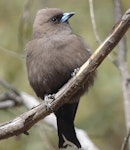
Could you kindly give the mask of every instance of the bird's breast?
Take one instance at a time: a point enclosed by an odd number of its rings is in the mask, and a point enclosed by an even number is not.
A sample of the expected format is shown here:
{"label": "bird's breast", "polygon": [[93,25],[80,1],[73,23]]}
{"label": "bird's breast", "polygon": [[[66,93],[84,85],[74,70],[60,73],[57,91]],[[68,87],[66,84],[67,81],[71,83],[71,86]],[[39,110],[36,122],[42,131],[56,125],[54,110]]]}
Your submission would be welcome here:
{"label": "bird's breast", "polygon": [[46,39],[35,40],[32,45],[28,47],[27,59],[28,77],[31,85],[36,93],[39,97],[44,98],[45,93],[46,94],[51,94],[55,93],[71,78],[71,74],[74,70],[74,69],[78,68],[87,60],[90,55],[90,54],[86,49],[86,48],[77,37],[75,40],[74,39],[69,37],[67,38],[61,38],[61,40],[58,38],[54,38],[50,40],[46,38]]}

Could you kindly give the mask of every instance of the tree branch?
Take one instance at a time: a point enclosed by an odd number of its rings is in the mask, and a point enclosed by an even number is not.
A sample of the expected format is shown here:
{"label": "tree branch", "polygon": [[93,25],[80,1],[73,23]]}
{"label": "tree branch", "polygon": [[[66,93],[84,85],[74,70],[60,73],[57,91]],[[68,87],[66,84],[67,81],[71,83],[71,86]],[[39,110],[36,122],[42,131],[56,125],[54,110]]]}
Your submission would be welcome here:
{"label": "tree branch", "polygon": [[[97,25],[96,24],[94,11],[93,0],[89,0],[89,1],[90,15],[92,24],[93,30],[97,43],[100,45],[102,42],[98,34],[97,29]],[[116,65],[115,60],[114,61],[111,55],[108,56],[109,61],[113,63],[115,65]],[[118,18],[118,20],[119,20],[119,19]]]}
{"label": "tree branch", "polygon": [[20,93],[15,89],[9,85],[6,81],[2,80],[0,80],[0,85],[2,85],[5,89],[9,90],[9,92],[2,95],[0,95],[0,109],[4,109],[15,106],[21,105],[22,101]]}
{"label": "tree branch", "polygon": [[130,134],[130,129],[129,131],[125,138],[124,139],[123,144],[122,142],[121,150],[126,150],[129,140]]}
{"label": "tree branch", "polygon": [[[126,122],[127,134],[130,135],[130,75],[128,71],[127,56],[127,48],[126,44],[127,40],[125,35],[121,40],[118,45],[117,58],[116,62],[118,70],[119,70],[121,76],[122,82],[121,81],[122,85],[122,89],[124,101],[124,105],[125,117]],[[117,22],[121,17],[122,13],[122,9],[121,0],[114,0],[115,16],[115,21]],[[130,145],[129,136],[127,136],[128,138],[129,139],[125,141],[128,143],[124,145],[126,146],[129,142],[129,148],[130,150]],[[126,148],[122,149],[125,150],[125,149]]]}
{"label": "tree branch", "polygon": [[[119,22],[114,28],[111,33],[108,37],[94,53],[84,65],[82,66],[81,67],[77,74],[69,80],[67,84],[63,86],[58,93],[56,93],[55,97],[55,101],[52,102],[51,105],[52,110],[54,111],[60,107],[62,105],[67,102],[67,101],[75,92],[79,90],[82,84],[88,75],[95,71],[100,64],[111,51],[117,44],[122,37],[128,29],[130,25],[130,9],[126,11],[121,20]],[[20,133],[25,133],[36,123],[51,113],[51,111],[46,109],[46,108],[43,101],[42,103],[34,108],[27,112],[26,112],[13,120],[10,121],[2,124],[0,126],[0,139],[3,139],[8,138],[12,136],[22,134]]]}
{"label": "tree branch", "polygon": [[[34,97],[24,92],[21,92],[17,91],[17,92],[19,96],[15,95],[12,98],[12,90],[15,91],[16,91],[16,89],[10,85],[5,81],[4,80],[0,80],[0,83],[4,83],[5,84],[1,84],[3,88],[4,87],[9,91],[3,96],[0,96],[0,110],[1,108],[3,109],[11,107],[14,107],[18,105],[18,104],[15,103],[15,102],[17,98],[20,99],[19,105],[24,105],[27,109],[31,109],[36,106],[40,104],[40,102]],[[95,145],[91,140],[85,131],[81,129],[77,128],[75,128],[76,133],[79,140],[82,146],[83,150],[98,150],[98,149]],[[50,115],[45,118],[44,117],[44,122],[45,122],[49,125],[51,125],[56,131],[57,129],[57,125],[56,118],[54,114],[52,114]],[[52,147],[49,149],[53,149]],[[6,85],[7,85],[9,86],[4,86]],[[48,146],[50,146],[49,144]],[[7,95],[9,96],[6,96]],[[43,137],[43,134],[42,135]]]}
{"label": "tree branch", "polygon": [[96,40],[100,46],[101,43],[101,40],[97,32],[97,28],[95,18],[93,4],[93,0],[89,0],[90,14],[92,25],[94,34],[96,38]]}

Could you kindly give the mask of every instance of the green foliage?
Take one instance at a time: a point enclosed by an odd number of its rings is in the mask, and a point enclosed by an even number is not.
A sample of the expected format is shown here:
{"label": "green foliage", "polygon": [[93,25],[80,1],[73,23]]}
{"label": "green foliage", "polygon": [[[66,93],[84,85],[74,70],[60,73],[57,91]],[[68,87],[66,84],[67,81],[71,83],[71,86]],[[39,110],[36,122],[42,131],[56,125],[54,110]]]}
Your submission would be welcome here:
{"label": "green foliage", "polygon": [[[35,14],[38,9],[49,7],[58,7],[66,11],[74,11],[76,15],[72,18],[70,22],[72,26],[75,33],[79,34],[87,40],[89,45],[93,50],[97,48],[98,45],[94,36],[92,28],[89,10],[89,6],[88,1],[82,0],[67,0],[63,1],[59,0],[56,1],[52,0],[33,1],[27,6],[27,0],[22,1],[20,0],[1,0],[0,3],[0,62],[1,66],[0,71],[0,78],[8,81],[14,86],[18,89],[31,93],[33,93],[28,83],[25,64],[24,50],[25,44],[31,37],[32,28],[32,24]],[[92,139],[97,145],[101,149],[110,150],[116,150],[120,149],[121,143],[125,134],[125,126],[123,104],[122,92],[121,87],[121,81],[119,73],[114,65],[106,59],[103,63],[98,70],[98,76],[96,80],[95,85],[89,92],[90,93],[84,95],[80,104],[79,109],[77,114],[76,123],[77,126],[84,129],[90,135]],[[43,149],[47,150],[49,149],[46,145],[46,140],[51,143],[55,150],[57,146],[55,140],[57,136],[55,131],[50,131],[53,129],[43,129],[41,130],[35,126],[30,130],[30,134],[27,138],[25,135],[15,138],[12,138],[2,141],[0,145],[1,150],[7,149],[32,150],[39,149],[39,150]],[[98,33],[102,40],[104,40],[110,31],[114,23],[114,7],[112,1],[102,1],[94,1],[94,6],[96,18],[97,26]],[[8,120],[15,116],[11,116],[9,112],[14,112],[11,110],[9,111],[0,111],[0,115],[1,121]],[[126,10],[129,5],[129,0],[124,0],[126,1],[122,1],[123,5],[123,10]],[[25,20],[22,18],[26,13],[27,17]],[[130,35],[128,31],[127,36],[130,40]],[[19,110],[24,113],[25,109],[24,109]],[[130,47],[130,43],[127,43],[128,47]],[[42,126],[42,122],[41,121],[40,126]],[[43,122],[43,126],[46,126],[44,123]],[[129,59],[129,53],[128,56]]]}

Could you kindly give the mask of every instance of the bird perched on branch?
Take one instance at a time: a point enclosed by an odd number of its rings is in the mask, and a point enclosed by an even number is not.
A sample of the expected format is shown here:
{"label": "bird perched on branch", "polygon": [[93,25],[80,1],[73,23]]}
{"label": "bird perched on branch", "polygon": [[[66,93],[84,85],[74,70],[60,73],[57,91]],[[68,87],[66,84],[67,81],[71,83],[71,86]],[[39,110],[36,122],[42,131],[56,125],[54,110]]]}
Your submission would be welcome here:
{"label": "bird perched on branch", "polygon": [[[91,53],[83,39],[79,36],[73,33],[73,32],[68,21],[74,14],[73,12],[68,13],[64,13],[60,9],[54,8],[43,9],[38,11],[33,25],[33,37],[31,41],[27,43],[26,48],[26,61],[29,81],[33,89],[38,97],[44,99],[45,95],[53,94],[57,92],[71,77],[72,72],[77,68],[78,68],[90,57]],[[67,103],[62,106],[56,111],[54,112],[56,116],[57,120],[58,131],[59,143],[59,148],[66,148],[70,146],[78,148],[81,148],[81,145],[76,136],[76,133],[74,127],[74,120],[80,98],[83,93],[88,90],[88,88],[94,83],[95,72],[94,72],[88,76],[81,87],[78,92],[77,92],[71,97]]]}

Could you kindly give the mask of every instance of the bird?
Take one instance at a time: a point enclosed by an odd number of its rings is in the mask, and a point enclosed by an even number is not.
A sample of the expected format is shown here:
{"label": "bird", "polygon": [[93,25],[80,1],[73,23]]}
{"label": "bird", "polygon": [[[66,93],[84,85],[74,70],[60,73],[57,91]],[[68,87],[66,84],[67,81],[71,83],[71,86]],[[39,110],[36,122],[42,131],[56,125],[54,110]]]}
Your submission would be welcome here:
{"label": "bird", "polygon": [[[79,68],[88,60],[91,55],[91,51],[83,38],[78,35],[74,33],[70,25],[69,20],[75,13],[71,12],[64,13],[61,9],[57,8],[45,8],[38,11],[34,20],[33,27],[32,39],[27,43],[25,47],[26,53],[26,62],[28,78],[30,84],[36,94],[39,98],[44,100],[45,96],[51,94],[51,95],[58,92],[60,88],[66,84],[71,77],[75,69]],[[63,148],[74,147],[78,149],[82,147],[77,137],[75,129],[74,121],[76,114],[80,98],[84,93],[88,91],[88,88],[92,86],[96,75],[94,70],[86,79],[83,84],[77,92],[64,104],[54,112],[57,122],[58,133],[59,141],[58,147]]]}

